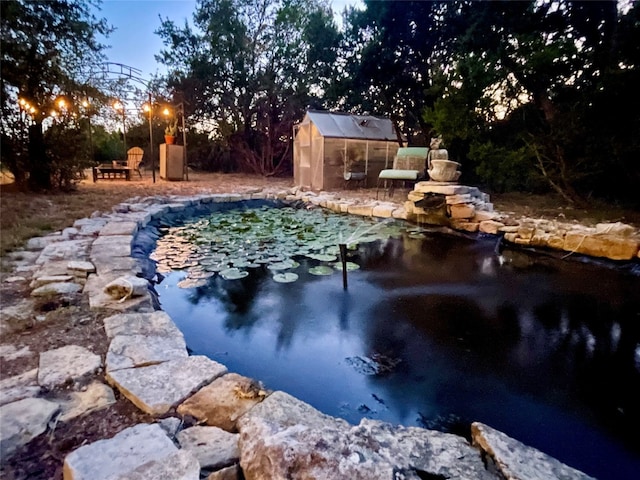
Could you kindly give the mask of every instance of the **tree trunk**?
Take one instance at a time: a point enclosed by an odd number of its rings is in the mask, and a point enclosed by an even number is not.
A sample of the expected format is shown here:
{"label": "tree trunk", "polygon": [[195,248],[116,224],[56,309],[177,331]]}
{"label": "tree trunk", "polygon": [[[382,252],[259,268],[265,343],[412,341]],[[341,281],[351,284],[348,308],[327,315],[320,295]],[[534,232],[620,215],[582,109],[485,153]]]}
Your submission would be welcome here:
{"label": "tree trunk", "polygon": [[29,181],[29,188],[34,191],[47,190],[51,188],[51,167],[50,162],[46,154],[42,125],[41,121],[29,126],[29,148],[28,159]]}

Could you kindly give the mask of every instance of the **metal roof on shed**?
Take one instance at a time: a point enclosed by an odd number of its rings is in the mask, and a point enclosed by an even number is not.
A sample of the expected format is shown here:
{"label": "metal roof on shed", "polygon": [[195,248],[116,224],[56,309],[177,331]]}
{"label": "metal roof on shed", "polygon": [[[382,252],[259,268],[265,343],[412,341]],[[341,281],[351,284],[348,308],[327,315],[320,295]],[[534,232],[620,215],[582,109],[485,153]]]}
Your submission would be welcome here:
{"label": "metal roof on shed", "polygon": [[308,111],[303,120],[302,124],[313,122],[323,137],[370,140],[397,141],[397,136],[394,129],[393,124],[390,119],[366,115],[353,115],[345,113],[317,111]]}

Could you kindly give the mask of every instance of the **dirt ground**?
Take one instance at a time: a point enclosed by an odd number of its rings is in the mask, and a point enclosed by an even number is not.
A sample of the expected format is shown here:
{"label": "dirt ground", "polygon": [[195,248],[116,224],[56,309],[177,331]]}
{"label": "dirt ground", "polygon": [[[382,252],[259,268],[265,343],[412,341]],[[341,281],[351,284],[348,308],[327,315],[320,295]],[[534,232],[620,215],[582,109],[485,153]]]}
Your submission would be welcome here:
{"label": "dirt ground", "polygon": [[[292,178],[266,178],[235,174],[190,173],[189,181],[167,182],[157,178],[155,184],[147,171],[142,179],[85,181],[80,184],[77,193],[62,195],[34,195],[14,191],[9,183],[1,186],[3,235],[26,217],[48,217],[50,225],[27,226],[15,235],[14,244],[18,246],[31,231],[57,230],[71,225],[75,219],[91,215],[95,211],[110,211],[112,206],[130,198],[157,195],[192,195],[200,193],[245,192],[267,187],[282,189],[293,186]],[[88,414],[65,423],[58,423],[8,458],[3,458],[0,468],[0,478],[11,480],[62,479],[62,464],[66,455],[83,444],[111,437],[121,430],[136,423],[154,421],[115,391],[116,403],[108,408]],[[32,354],[3,362],[0,366],[0,380],[37,367],[40,352],[70,344],[81,345],[102,356],[106,353],[108,344],[102,325],[102,319],[110,313],[90,310],[87,299],[80,295],[71,297],[38,301],[36,308],[36,320],[29,320],[20,325],[13,325],[13,332],[3,334],[0,343],[29,348]],[[572,221],[589,225],[602,221],[621,221],[640,226],[640,213],[601,205],[591,209],[578,210],[563,204],[557,197],[511,194],[492,196],[496,209],[517,218],[524,216]],[[28,284],[1,282],[0,287],[2,305],[11,305],[29,296]],[[337,192],[344,197],[375,198],[376,190],[371,188]],[[408,189],[396,189],[393,200],[399,203],[405,200]],[[63,388],[44,395],[59,398],[67,393]],[[97,379],[106,382],[102,372]],[[4,278],[12,273],[5,269]]]}

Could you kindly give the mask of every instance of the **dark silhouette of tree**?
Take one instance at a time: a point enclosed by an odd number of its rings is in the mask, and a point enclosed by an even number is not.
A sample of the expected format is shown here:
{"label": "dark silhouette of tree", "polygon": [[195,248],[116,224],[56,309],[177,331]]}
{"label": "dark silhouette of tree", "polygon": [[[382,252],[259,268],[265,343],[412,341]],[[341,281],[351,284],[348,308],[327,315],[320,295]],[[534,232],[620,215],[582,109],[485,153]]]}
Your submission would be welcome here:
{"label": "dark silhouette of tree", "polygon": [[[104,19],[96,19],[90,12],[91,6],[100,3],[75,0],[44,1],[9,0],[0,2],[0,14],[2,21],[0,36],[2,47],[0,85],[2,115],[2,163],[11,170],[17,181],[28,181],[29,187],[35,190],[51,188],[52,176],[63,172],[54,170],[43,133],[43,122],[59,96],[70,97],[88,93],[82,78],[90,64],[100,60],[103,47],[96,39],[97,34],[108,34],[110,30]],[[29,103],[30,110],[26,112],[19,111],[19,98]],[[27,138],[21,134],[24,130],[28,131]]]}

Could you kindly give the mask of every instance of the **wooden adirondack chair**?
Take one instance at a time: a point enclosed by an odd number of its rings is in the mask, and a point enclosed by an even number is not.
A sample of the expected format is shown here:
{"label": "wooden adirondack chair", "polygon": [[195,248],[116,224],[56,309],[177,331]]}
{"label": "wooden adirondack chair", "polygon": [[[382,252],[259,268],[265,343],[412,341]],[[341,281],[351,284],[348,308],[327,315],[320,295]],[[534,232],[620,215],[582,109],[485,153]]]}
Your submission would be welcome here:
{"label": "wooden adirondack chair", "polygon": [[142,179],[142,175],[139,167],[141,162],[143,158],[144,152],[142,148],[138,147],[131,147],[127,152],[127,167],[133,171],[136,171]]}

